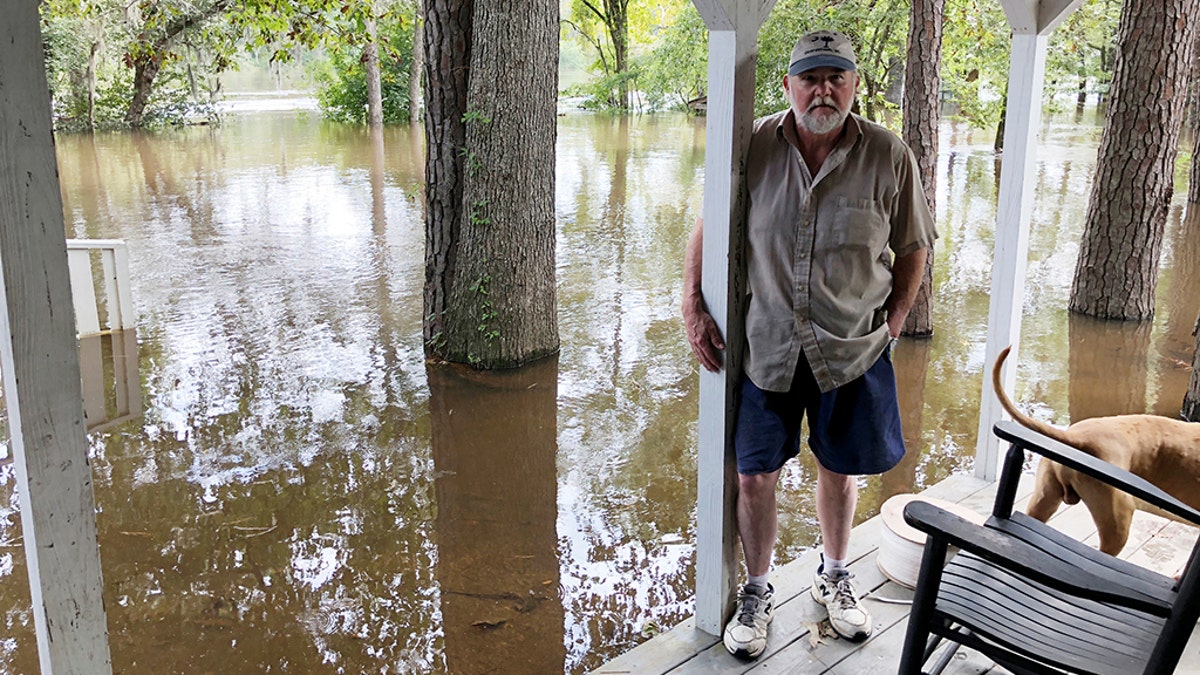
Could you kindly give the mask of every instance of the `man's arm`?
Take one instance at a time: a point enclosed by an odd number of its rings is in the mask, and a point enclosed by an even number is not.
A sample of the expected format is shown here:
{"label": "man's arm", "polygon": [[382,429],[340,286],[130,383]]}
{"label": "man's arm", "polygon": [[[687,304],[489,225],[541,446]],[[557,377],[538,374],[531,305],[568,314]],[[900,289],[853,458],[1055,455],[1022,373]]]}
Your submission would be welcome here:
{"label": "man's arm", "polygon": [[719,351],[725,348],[719,329],[706,308],[701,289],[702,272],[703,226],[702,220],[698,219],[689,240],[685,255],[684,284],[682,309],[689,343],[696,357],[705,369],[715,372],[721,369],[721,358]]}
{"label": "man's arm", "polygon": [[887,313],[887,321],[889,333],[893,338],[899,337],[908,314],[914,303],[921,284],[928,249],[922,248],[903,256],[897,257],[893,263],[892,270],[893,280],[892,291],[884,306]]}

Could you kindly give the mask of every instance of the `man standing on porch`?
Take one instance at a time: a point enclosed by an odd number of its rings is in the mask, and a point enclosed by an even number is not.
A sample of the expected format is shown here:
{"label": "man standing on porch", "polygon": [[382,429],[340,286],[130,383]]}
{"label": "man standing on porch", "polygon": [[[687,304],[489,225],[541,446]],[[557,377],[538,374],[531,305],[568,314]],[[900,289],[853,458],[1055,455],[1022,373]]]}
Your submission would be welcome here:
{"label": "man standing on porch", "polygon": [[[912,153],[895,134],[850,112],[859,80],[853,48],[845,34],[823,30],[806,34],[795,44],[783,86],[790,109],[756,120],[746,159],[748,288],[745,366],[735,437],[738,475],[737,526],[748,576],[724,635],[724,646],[737,657],[756,658],[765,650],[774,590],[768,579],[777,530],[776,488],[782,466],[798,453],[802,418],[807,412],[810,447],[818,462],[816,500],[824,559],[813,580],[812,596],[828,609],[831,626],[845,639],[865,640],[873,630],[871,617],[859,600],[845,561],[857,499],[857,475],[882,473],[897,464],[905,452],[890,352],[917,294],[928,248],[937,236]],[[724,342],[705,304],[701,289],[702,227],[698,222],[686,250],[683,310],[690,346],[703,368],[719,371]]]}

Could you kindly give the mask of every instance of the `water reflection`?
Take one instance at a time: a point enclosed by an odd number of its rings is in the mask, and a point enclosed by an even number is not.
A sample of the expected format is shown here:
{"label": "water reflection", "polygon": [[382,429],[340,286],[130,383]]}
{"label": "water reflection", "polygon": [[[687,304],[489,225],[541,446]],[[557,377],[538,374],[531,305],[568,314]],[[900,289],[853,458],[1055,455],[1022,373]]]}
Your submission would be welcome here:
{"label": "water reflection", "polygon": [[88,432],[97,433],[110,427],[140,417],[142,404],[138,364],[138,350],[136,332],[132,330],[118,330],[100,334],[89,335],[79,339],[79,355],[84,413]]}
{"label": "water reflection", "polygon": [[[89,392],[89,409],[113,423],[90,434],[113,657],[117,672],[580,672],[594,667],[692,612],[695,515],[696,375],[678,314],[684,245],[703,199],[704,121],[677,116],[559,117],[557,185],[560,357],[528,371],[480,380],[425,363],[420,343],[424,237],[419,193],[423,175],[420,128],[389,128],[377,136],[290,112],[232,117],[220,127],[57,138],[67,228],[71,237],[124,238],[129,246],[138,335],[99,342],[106,384]],[[1096,125],[1047,117],[1040,149],[1016,401],[1061,425],[1083,415],[1143,409],[1175,415],[1186,387],[1200,287],[1200,226],[1175,203],[1166,237],[1157,318],[1143,327],[1082,320],[1065,311],[1098,138]],[[990,286],[998,165],[990,134],[947,122],[942,128],[933,340],[901,343],[895,353],[908,455],[894,471],[865,481],[858,516],[868,518],[889,495],[927,486],[972,463]],[[11,467],[0,465],[0,613],[8,629],[0,643],[0,670],[22,674],[37,669]],[[786,562],[815,544],[811,456],[804,452],[783,477],[778,562]],[[129,412],[124,414],[117,391],[128,391]]]}
{"label": "water reflection", "polygon": [[434,526],[438,557],[436,577],[440,591],[446,670],[459,674],[512,672],[545,673],[563,672],[566,654],[555,527],[557,512],[557,358],[550,358],[518,371],[501,373],[475,373],[452,366],[429,366],[428,375],[437,515]]}

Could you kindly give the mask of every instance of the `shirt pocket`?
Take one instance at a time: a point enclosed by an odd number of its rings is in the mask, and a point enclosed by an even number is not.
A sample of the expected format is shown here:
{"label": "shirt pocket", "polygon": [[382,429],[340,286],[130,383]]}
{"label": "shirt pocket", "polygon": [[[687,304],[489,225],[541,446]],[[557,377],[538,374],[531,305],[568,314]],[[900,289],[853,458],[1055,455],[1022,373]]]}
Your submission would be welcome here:
{"label": "shirt pocket", "polygon": [[842,250],[848,253],[852,251],[859,254],[865,253],[872,258],[882,253],[887,242],[888,232],[882,204],[874,199],[850,199],[843,197],[836,197],[833,201],[828,218],[823,220],[818,230],[818,248],[828,250]]}

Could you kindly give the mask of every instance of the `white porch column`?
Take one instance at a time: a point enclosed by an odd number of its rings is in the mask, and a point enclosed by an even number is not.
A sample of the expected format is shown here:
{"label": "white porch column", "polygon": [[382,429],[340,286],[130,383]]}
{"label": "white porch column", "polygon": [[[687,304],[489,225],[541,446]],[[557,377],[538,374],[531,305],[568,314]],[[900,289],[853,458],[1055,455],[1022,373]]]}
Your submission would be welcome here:
{"label": "white porch column", "polygon": [[0,22],[0,277],[0,365],[3,375],[41,671],[45,673],[111,673],[90,465],[88,461],[75,328],[67,265],[63,213],[51,127],[50,98],[45,77],[37,0],[16,0],[6,5],[4,22]]}
{"label": "white porch column", "polygon": [[736,492],[736,468],[732,450],[735,390],[740,377],[743,342],[742,315],[744,293],[743,200],[744,156],[752,127],[758,30],[776,0],[693,0],[710,31],[705,186],[703,209],[704,235],[702,291],[709,310],[726,340],[726,366],[719,374],[700,369],[700,415],[699,420],[696,627],[712,635],[720,635],[732,607],[732,592],[738,572],[735,502]]}
{"label": "white porch column", "polygon": [[992,433],[992,426],[1003,417],[1003,412],[991,385],[991,366],[1004,346],[1013,345],[1003,376],[1003,385],[1009,393],[1014,390],[1024,295],[1030,221],[1033,203],[1037,132],[1040,125],[1046,48],[1049,34],[1083,0],[1000,0],[1013,31],[1003,155],[998,202],[993,270],[975,465],[975,475],[989,481],[996,479],[1002,455],[999,442]]}

